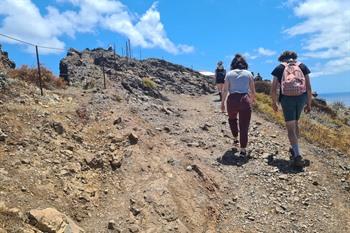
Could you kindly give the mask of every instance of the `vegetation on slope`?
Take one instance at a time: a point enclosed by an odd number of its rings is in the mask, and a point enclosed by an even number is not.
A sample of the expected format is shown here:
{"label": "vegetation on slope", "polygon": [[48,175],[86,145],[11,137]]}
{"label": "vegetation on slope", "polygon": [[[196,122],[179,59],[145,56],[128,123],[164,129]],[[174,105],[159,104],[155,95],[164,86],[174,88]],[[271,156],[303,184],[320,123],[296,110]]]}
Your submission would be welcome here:
{"label": "vegetation on slope", "polygon": [[[334,104],[333,106],[329,106],[325,103],[321,104],[321,101],[314,99],[312,105],[313,109],[310,114],[302,114],[300,122],[300,128],[301,136],[310,142],[326,147],[337,149],[345,153],[350,153],[350,124],[349,116],[350,110],[340,103]],[[257,86],[257,90],[261,89],[263,93],[257,93],[257,100],[254,108],[268,119],[276,122],[281,125],[284,125],[284,121],[282,111],[274,112],[271,106],[271,99],[266,89],[267,84],[265,82],[263,87]]]}
{"label": "vegetation on slope", "polygon": [[[39,87],[39,79],[38,72],[37,68],[31,68],[26,65],[24,65],[17,69],[10,69],[8,75],[10,78],[23,80],[27,82],[35,84]],[[60,88],[64,88],[66,85],[63,79],[57,77],[49,70],[45,67],[41,65],[41,73],[42,87],[46,89]]]}

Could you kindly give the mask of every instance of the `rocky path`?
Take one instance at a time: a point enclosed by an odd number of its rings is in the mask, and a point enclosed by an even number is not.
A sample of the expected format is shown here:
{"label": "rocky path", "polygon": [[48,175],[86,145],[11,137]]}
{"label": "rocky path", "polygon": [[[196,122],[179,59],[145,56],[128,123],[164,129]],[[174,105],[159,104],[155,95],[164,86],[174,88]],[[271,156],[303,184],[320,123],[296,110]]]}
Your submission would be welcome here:
{"label": "rocky path", "polygon": [[[170,97],[172,107],[166,117],[159,116],[155,113],[148,116],[150,122],[167,134],[167,141],[174,142],[173,149],[183,155],[182,159],[188,164],[187,170],[199,179],[212,197],[210,201],[213,207],[213,225],[212,232],[349,232],[350,228],[349,161],[349,157],[335,152],[320,149],[303,141],[301,145],[305,157],[311,161],[311,165],[301,170],[294,170],[288,166],[288,141],[284,130],[256,114],[253,115],[252,124],[250,130],[250,148],[252,158],[248,160],[239,157],[232,152],[232,142],[226,118],[219,110],[219,103],[215,102],[216,97],[211,96],[195,97],[177,95]],[[178,113],[172,113],[171,109],[177,109]],[[173,126],[168,124],[174,122]]]}
{"label": "rocky path", "polygon": [[145,96],[136,99],[133,95],[123,95],[113,89],[83,92],[73,88],[55,93],[47,92],[45,97],[34,96],[27,86],[1,102],[0,124],[0,232],[45,232],[44,223],[31,226],[27,217],[33,215],[55,216],[60,229],[63,219],[69,219],[52,208],[54,208],[68,216],[87,232],[150,232],[228,233],[236,232],[350,232],[350,187],[349,183],[350,157],[330,150],[325,150],[302,141],[303,154],[312,162],[302,171],[292,170],[288,165],[288,144],[284,130],[254,113],[250,133],[251,159],[245,160],[232,153],[232,141],[225,115],[219,112],[219,104],[212,95],[200,96],[165,94],[170,101],[164,101]]}

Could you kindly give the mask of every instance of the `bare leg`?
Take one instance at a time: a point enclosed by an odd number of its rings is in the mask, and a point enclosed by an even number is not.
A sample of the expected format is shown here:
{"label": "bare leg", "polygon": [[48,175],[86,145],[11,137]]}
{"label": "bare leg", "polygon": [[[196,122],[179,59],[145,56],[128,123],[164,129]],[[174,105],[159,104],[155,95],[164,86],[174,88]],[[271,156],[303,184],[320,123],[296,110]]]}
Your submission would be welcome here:
{"label": "bare leg", "polygon": [[223,85],[224,84],[219,83],[218,82],[217,87],[220,97],[220,101],[222,97]]}
{"label": "bare leg", "polygon": [[286,122],[286,126],[288,134],[288,137],[291,145],[299,144],[298,143],[298,136],[297,121],[293,120],[294,121],[290,121]]}
{"label": "bare leg", "polygon": [[296,121],[296,135],[299,140],[300,137],[300,133],[299,128],[298,121]]}

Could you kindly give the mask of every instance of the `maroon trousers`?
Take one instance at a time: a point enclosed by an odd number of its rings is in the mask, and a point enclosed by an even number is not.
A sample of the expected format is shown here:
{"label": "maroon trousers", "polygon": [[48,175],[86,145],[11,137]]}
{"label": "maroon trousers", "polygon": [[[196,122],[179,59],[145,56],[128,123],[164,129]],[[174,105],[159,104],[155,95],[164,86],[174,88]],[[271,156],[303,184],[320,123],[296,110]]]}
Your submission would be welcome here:
{"label": "maroon trousers", "polygon": [[[228,95],[227,104],[227,110],[229,117],[229,123],[232,134],[235,137],[237,137],[239,132],[240,138],[240,144],[241,148],[246,148],[248,141],[248,132],[251,116],[251,100],[248,94],[235,93]],[[239,118],[239,127],[238,129],[237,120],[237,115]]]}

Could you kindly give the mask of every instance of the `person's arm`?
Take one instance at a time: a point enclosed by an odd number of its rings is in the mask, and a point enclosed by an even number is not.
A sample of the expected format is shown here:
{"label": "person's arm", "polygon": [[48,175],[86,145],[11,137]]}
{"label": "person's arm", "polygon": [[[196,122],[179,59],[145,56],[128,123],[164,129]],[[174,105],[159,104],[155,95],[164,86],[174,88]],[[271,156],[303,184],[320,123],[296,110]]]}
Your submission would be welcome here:
{"label": "person's arm", "polygon": [[279,82],[277,77],[273,76],[273,79],[271,89],[272,106],[273,110],[277,112],[278,110],[277,101],[277,97],[278,99],[277,94],[278,82]]}
{"label": "person's arm", "polygon": [[222,98],[221,106],[221,110],[224,114],[225,110],[225,105],[228,92],[230,86],[228,85],[230,85],[228,80],[226,79],[228,78],[225,78],[225,82],[223,87]]}
{"label": "person's arm", "polygon": [[251,76],[249,80],[249,83],[250,93],[249,93],[253,104],[254,102],[255,104],[256,97],[255,82],[254,84],[253,76]]}
{"label": "person's arm", "polygon": [[307,113],[311,111],[312,95],[312,91],[311,84],[310,80],[309,75],[305,75],[306,86],[307,94],[307,104],[304,110]]}

